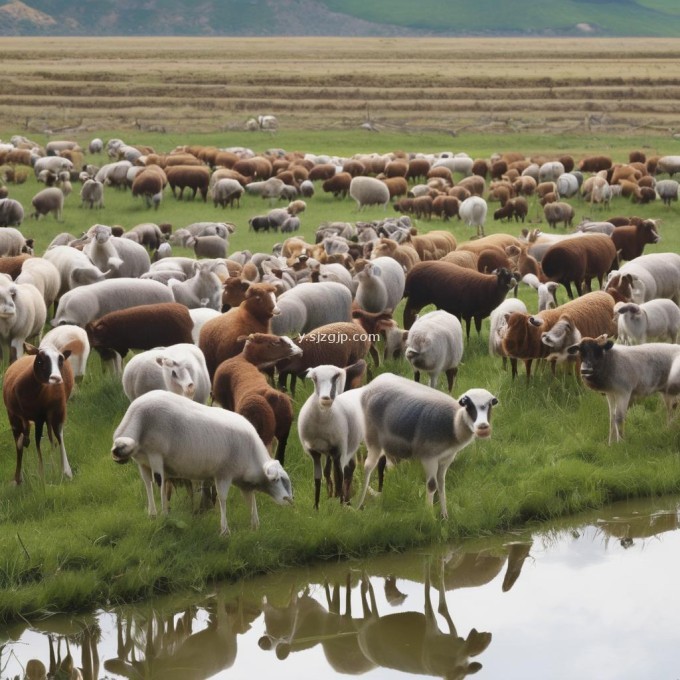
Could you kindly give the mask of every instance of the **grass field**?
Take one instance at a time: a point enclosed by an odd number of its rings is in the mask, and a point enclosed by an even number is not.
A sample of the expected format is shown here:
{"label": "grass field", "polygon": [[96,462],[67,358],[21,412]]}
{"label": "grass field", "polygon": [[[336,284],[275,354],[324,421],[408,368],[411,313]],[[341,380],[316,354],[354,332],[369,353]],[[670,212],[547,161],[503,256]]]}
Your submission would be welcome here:
{"label": "grass field", "polygon": [[[89,374],[70,405],[65,441],[75,476],[71,483],[60,479],[56,450],[47,458],[45,483],[39,479],[33,446],[24,458],[25,484],[17,488],[9,484],[14,468],[14,443],[4,415],[0,426],[0,620],[132,600],[182,588],[201,588],[216,578],[235,579],[296,564],[372,554],[473,535],[484,535],[533,521],[560,516],[617,499],[677,492],[680,488],[679,432],[677,422],[667,428],[661,401],[646,398],[628,413],[626,442],[608,447],[606,400],[580,386],[571,375],[553,379],[547,371],[538,374],[527,388],[523,379],[514,382],[487,353],[488,325],[485,321],[481,337],[474,334],[467,345],[454,394],[475,386],[489,389],[500,397],[491,440],[470,445],[448,474],[450,521],[442,522],[426,508],[423,472],[418,464],[404,464],[388,471],[383,497],[369,498],[364,512],[339,507],[337,501],[323,499],[318,514],[313,511],[312,467],[292,432],[286,462],[295,489],[296,505],[281,510],[265,498],[259,499],[262,529],[250,532],[247,509],[234,491],[228,501],[231,538],[219,539],[217,512],[193,515],[188,498],[180,492],[167,519],[151,520],[146,517],[145,494],[135,466],[113,466],[110,456],[112,434],[127,406],[118,379],[102,373],[97,356],[93,356]],[[494,151],[516,150],[541,154],[606,152],[622,162],[635,147],[651,153],[675,153],[676,140],[647,129],[625,136],[568,133],[557,137],[544,133],[491,135],[476,131],[457,138],[435,130],[370,134],[353,129],[300,129],[290,121],[275,135],[203,127],[203,119],[184,118],[183,125],[155,115],[140,99],[139,109],[147,120],[168,126],[165,133],[130,127],[129,110],[82,113],[83,125],[69,135],[85,145],[92,136],[123,137],[128,143],[146,143],[164,152],[181,143],[252,146],[258,152],[273,147],[347,155],[360,151],[465,151],[474,157],[487,157]],[[248,233],[247,219],[269,208],[261,200],[247,195],[238,209],[224,211],[199,201],[175,201],[168,191],[158,212],[149,212],[128,193],[107,189],[105,209],[90,211],[78,207],[78,186],[65,202],[64,221],[26,219],[21,231],[36,238],[38,254],[61,230],[79,234],[94,223],[119,224],[127,228],[144,221],[171,222],[176,228],[194,221],[224,219],[237,225],[229,250],[270,251],[278,235]],[[358,213],[354,204],[317,193],[302,216],[302,232],[308,239],[323,220],[378,220],[386,215],[380,208]],[[638,207],[618,198],[610,214],[637,214],[662,219],[662,242],[648,251],[680,251],[678,206],[668,209],[658,204]],[[27,207],[39,187],[30,173],[27,183],[10,186],[10,195]],[[0,138],[25,133],[42,143],[51,138],[10,122],[3,111]],[[461,223],[444,224],[435,220],[416,224],[421,231],[448,227],[460,242],[472,235]],[[15,64],[30,65],[32,48],[4,41],[0,53],[16,52]],[[575,198],[576,222],[583,216],[601,217]],[[407,364],[390,361],[380,368],[411,376]],[[520,225],[505,225],[488,220],[487,231],[519,231]],[[302,385],[294,398],[296,412],[310,393],[310,385]],[[535,310],[535,294],[522,288],[519,295]],[[232,114],[210,111],[210,126]],[[532,204],[529,218],[539,226],[539,209]],[[98,165],[106,161],[103,155],[87,158]],[[59,88],[53,73],[43,78]],[[115,74],[125,74],[124,64],[117,64]],[[154,72],[150,63],[144,77]]]}

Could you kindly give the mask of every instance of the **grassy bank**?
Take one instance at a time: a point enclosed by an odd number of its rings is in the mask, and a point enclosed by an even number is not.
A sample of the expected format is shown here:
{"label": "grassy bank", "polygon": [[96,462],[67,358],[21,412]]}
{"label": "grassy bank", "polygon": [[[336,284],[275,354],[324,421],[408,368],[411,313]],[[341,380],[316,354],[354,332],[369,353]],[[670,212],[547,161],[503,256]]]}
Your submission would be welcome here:
{"label": "grassy bank", "polygon": [[[557,517],[618,499],[680,491],[679,431],[677,422],[668,428],[660,399],[646,399],[629,410],[624,444],[607,446],[608,417],[605,399],[583,388],[570,374],[554,378],[540,371],[528,388],[523,379],[513,382],[497,360],[488,358],[488,321],[480,337],[474,334],[466,346],[455,394],[474,386],[487,388],[499,396],[492,439],[468,446],[447,475],[450,520],[443,522],[426,508],[424,477],[419,463],[405,463],[387,472],[383,497],[370,497],[362,512],[323,498],[319,512],[313,512],[312,467],[292,432],[286,458],[295,493],[295,506],[281,509],[265,498],[259,498],[261,529],[250,532],[247,508],[235,490],[227,502],[232,537],[220,539],[217,511],[195,515],[183,490],[174,497],[169,518],[147,518],[145,493],[135,465],[116,466],[109,456],[112,434],[128,405],[116,378],[102,373],[97,356],[92,357],[89,373],[70,404],[65,440],[74,473],[73,481],[60,480],[57,450],[47,455],[45,483],[39,479],[33,444],[24,458],[25,484],[11,487],[15,458],[12,436],[5,415],[0,420],[0,620],[121,602],[184,588],[200,589],[213,579],[234,579],[308,562],[367,555],[466,536],[484,535],[535,520]],[[226,219],[238,225],[229,252],[244,248],[269,251],[278,236],[247,232],[247,219],[268,209],[259,199],[245,197],[239,209],[223,211],[203,202],[176,202],[168,192],[158,213],[149,212],[128,193],[107,190],[104,210],[80,210],[77,186],[66,202],[63,224],[48,218],[25,221],[21,231],[36,238],[38,254],[58,231],[81,232],[96,222],[130,227],[143,221],[170,222],[178,227],[197,220]],[[236,144],[257,139],[256,151],[271,146],[347,154],[360,150],[401,149],[431,151],[453,146],[447,136],[357,137],[298,133],[272,138],[245,136],[155,136],[122,134],[128,142],[150,143],[162,152],[181,142]],[[503,140],[478,137],[456,148],[478,158],[503,149],[581,154],[598,148],[622,160],[645,139],[517,138]],[[352,201],[338,201],[319,193],[302,216],[302,234],[311,239],[316,226],[324,220],[365,220],[385,217],[381,209],[357,213]],[[680,251],[678,207],[634,206],[620,198],[608,214],[636,214],[663,218],[663,242],[648,251]],[[39,186],[31,176],[25,184],[10,187],[10,193],[27,207]],[[464,226],[436,221],[417,224],[422,231],[449,227],[461,242],[472,234]],[[649,138],[643,146],[661,153],[673,153],[665,139]],[[411,376],[407,362],[389,362],[379,368]],[[487,231],[519,232],[519,225],[502,225],[489,219]],[[296,413],[311,391],[308,385],[299,385],[295,400]],[[535,310],[535,293],[524,288],[519,295]],[[589,209],[575,199],[578,221]],[[539,210],[532,205],[530,214],[535,220]]]}

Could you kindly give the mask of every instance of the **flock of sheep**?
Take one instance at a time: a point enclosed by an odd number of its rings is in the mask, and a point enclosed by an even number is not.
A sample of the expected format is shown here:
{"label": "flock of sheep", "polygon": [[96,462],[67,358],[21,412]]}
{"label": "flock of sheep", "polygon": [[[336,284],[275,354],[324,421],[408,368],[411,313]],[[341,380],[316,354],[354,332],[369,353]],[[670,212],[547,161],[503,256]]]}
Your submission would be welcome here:
{"label": "flock of sheep", "polygon": [[[203,481],[206,502],[213,492],[220,505],[222,534],[228,533],[225,498],[232,483],[241,489],[250,507],[252,527],[259,524],[254,491],[264,491],[281,504],[292,501],[291,481],[284,467],[286,445],[295,417],[290,396],[298,376],[312,379],[314,391],[297,414],[297,432],[303,448],[313,461],[316,509],[323,476],[329,493],[349,503],[358,447],[365,441],[367,452],[358,506],[364,503],[372,470],[378,466],[380,490],[386,462],[417,457],[425,469],[427,503],[439,497],[441,517],[447,517],[445,475],[458,452],[476,438],[489,438],[495,395],[480,387],[451,398],[464,347],[463,320],[469,342],[472,321],[479,334],[484,319],[490,318],[489,351],[511,362],[513,378],[523,360],[529,382],[533,361],[578,363],[584,384],[606,395],[610,411],[610,443],[621,439],[630,398],[660,392],[671,415],[680,392],[680,254],[642,251],[660,239],[655,220],[623,217],[584,222],[571,233],[556,234],[556,224],[573,225],[572,197],[609,207],[612,197],[623,194],[639,205],[677,200],[680,156],[647,158],[635,151],[627,164],[604,157],[531,159],[511,153],[477,161],[464,154],[366,154],[347,159],[277,152],[259,155],[245,149],[186,146],[165,154],[118,140],[92,140],[89,152],[107,152],[111,162],[95,168],[75,142],[53,142],[45,149],[22,137],[0,145],[0,168],[7,183],[0,190],[0,334],[11,350],[2,390],[18,454],[14,483],[22,482],[22,459],[33,421],[39,457],[44,425],[60,444],[63,475],[72,477],[61,432],[73,383],[84,375],[91,347],[99,353],[106,368],[119,374],[130,405],[114,434],[112,458],[120,464],[135,459],[147,489],[149,514],[155,515],[154,478],[161,486],[161,509],[166,513],[172,483]],[[187,189],[195,200],[212,198],[216,208],[237,205],[244,193],[287,204],[249,219],[249,229],[284,234],[272,253],[228,252],[232,222],[196,222],[177,229],[148,222],[127,231],[96,223],[84,235],[59,234],[39,258],[21,231],[25,207],[10,196],[12,182],[28,171],[48,186],[33,197],[33,218],[52,213],[60,220],[66,195],[81,182],[81,210],[102,206],[109,187],[126,187],[157,209],[168,185],[179,200]],[[313,243],[298,235],[301,216],[317,191],[354,198],[360,211],[369,204],[395,208],[381,220],[319,224]],[[391,359],[402,355],[412,366],[417,380],[426,372],[429,387],[387,372],[367,381],[365,375],[380,362],[378,344]],[[523,229],[521,234],[484,234],[491,201],[501,204],[492,216]],[[538,314],[530,314],[524,302],[507,294],[521,283],[537,288]],[[527,228],[528,205],[540,200],[550,234]],[[476,230],[476,238],[460,243],[446,226],[455,217]],[[193,247],[196,257],[173,256],[172,246]],[[571,301],[558,306],[554,292],[562,284]],[[433,216],[442,220],[440,229],[421,229]],[[403,329],[393,316],[404,300]],[[122,366],[129,349],[142,351]],[[39,339],[50,315],[53,329]],[[437,389],[442,372],[449,390]]]}

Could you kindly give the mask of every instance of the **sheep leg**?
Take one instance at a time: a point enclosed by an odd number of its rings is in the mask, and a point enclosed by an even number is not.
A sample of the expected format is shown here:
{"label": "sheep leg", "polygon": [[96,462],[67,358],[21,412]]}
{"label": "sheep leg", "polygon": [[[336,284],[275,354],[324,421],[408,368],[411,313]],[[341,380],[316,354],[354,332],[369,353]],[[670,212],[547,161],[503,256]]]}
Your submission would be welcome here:
{"label": "sheep leg", "polygon": [[281,433],[280,437],[278,437],[277,445],[276,454],[275,458],[284,466],[285,455],[285,451],[289,434],[289,430],[284,433]]}
{"label": "sheep leg", "polygon": [[429,507],[433,507],[435,491],[438,491],[438,464],[436,460],[423,460],[422,463],[425,470],[426,486],[426,501]]}
{"label": "sheep leg", "polygon": [[42,419],[36,419],[35,424],[35,436],[36,448],[38,455],[38,467],[40,476],[44,481],[44,470],[42,453],[41,448],[41,443],[45,421]]}
{"label": "sheep leg", "polygon": [[332,461],[334,485],[333,488],[333,497],[339,497],[341,505],[343,501],[343,470],[340,461],[340,452],[335,448],[329,452],[328,461]]}
{"label": "sheep leg", "polygon": [[378,367],[380,364],[380,359],[379,354],[375,346],[376,345],[371,344],[369,351],[369,353],[373,361],[375,366]]}
{"label": "sheep leg", "polygon": [[404,309],[403,315],[404,329],[409,330],[416,319],[418,313],[422,307],[417,305],[408,300]]}
{"label": "sheep leg", "polygon": [[[226,500],[230,485],[230,480],[226,479],[219,479],[215,478],[215,484],[220,510],[220,536],[229,536],[229,531],[226,513]],[[251,507],[251,514],[252,512],[252,505]],[[251,522],[252,520],[252,513],[251,515]]]}
{"label": "sheep leg", "polygon": [[152,469],[144,465],[139,465],[140,474],[145,485],[147,494],[147,506],[149,517],[156,517],[157,511],[153,491],[153,475],[151,470]]}
{"label": "sheep leg", "polygon": [[62,470],[62,474],[68,479],[72,479],[73,475],[67,456],[63,438],[63,423],[59,422],[53,422],[51,426],[60,448]]}
{"label": "sheep leg", "polygon": [[308,451],[309,455],[312,457],[314,470],[315,495],[314,508],[317,511],[319,507],[319,503],[322,471],[321,466],[321,454],[316,451]]}
{"label": "sheep leg", "polygon": [[362,508],[369,485],[371,473],[380,460],[381,454],[381,450],[370,446],[367,449],[367,454],[364,466],[364,476],[361,494],[357,504],[357,508]]}
{"label": "sheep leg", "polygon": [[420,371],[416,370],[414,372],[414,381],[418,383],[420,382]]}
{"label": "sheep leg", "polygon": [[18,485],[22,483],[22,464],[24,447],[29,445],[29,431],[30,425],[28,422],[24,423],[19,419],[11,419],[11,426],[15,442],[17,458],[14,480],[14,484]]}
{"label": "sheep leg", "polygon": [[452,392],[455,382],[457,375],[457,367],[446,369],[446,373],[448,388],[448,392]]}
{"label": "sheep leg", "polygon": [[524,360],[526,372],[526,376],[527,384],[528,386],[530,382],[531,373],[531,370],[533,359],[528,359]]}
{"label": "sheep leg", "polygon": [[242,492],[244,499],[246,503],[250,508],[251,516],[251,530],[257,530],[260,526],[258,513],[256,503],[256,497],[254,491],[250,490],[250,491],[243,490]]}
{"label": "sheep leg", "polygon": [[384,473],[387,461],[386,456],[381,456],[378,462],[377,469],[378,467],[378,492],[382,492],[383,488],[384,478]]}
{"label": "sheep leg", "polygon": [[341,503],[350,504],[351,486],[355,468],[356,468],[356,463],[353,457],[344,468],[343,491],[341,498]]}
{"label": "sheep leg", "polygon": [[439,463],[437,470],[437,486],[440,504],[440,510],[442,519],[448,519],[448,514],[446,494],[445,479],[447,471],[453,459],[447,459],[447,460]]}

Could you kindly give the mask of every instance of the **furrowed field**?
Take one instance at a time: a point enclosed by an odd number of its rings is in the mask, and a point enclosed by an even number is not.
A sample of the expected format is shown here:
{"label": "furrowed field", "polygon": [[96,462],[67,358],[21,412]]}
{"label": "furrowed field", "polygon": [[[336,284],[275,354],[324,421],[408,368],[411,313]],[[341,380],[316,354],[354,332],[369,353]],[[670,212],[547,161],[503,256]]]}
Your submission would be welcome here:
{"label": "furrowed field", "polygon": [[[539,371],[528,387],[522,375],[515,382],[488,353],[488,320],[479,336],[473,333],[466,347],[454,393],[481,386],[498,395],[491,440],[469,445],[447,475],[450,520],[443,522],[426,507],[422,466],[409,462],[388,470],[382,497],[369,497],[363,511],[340,507],[336,499],[322,498],[319,513],[313,511],[312,466],[299,445],[294,425],[285,459],[295,492],[295,506],[282,509],[259,497],[261,530],[250,532],[248,511],[238,493],[231,491],[228,504],[231,538],[218,538],[218,511],[193,515],[186,493],[175,495],[168,519],[147,518],[145,494],[136,465],[114,466],[110,456],[112,434],[127,406],[118,378],[105,374],[93,352],[86,379],[70,403],[65,442],[75,477],[71,482],[60,479],[58,453],[46,446],[46,477],[40,481],[33,441],[24,458],[24,485],[11,486],[15,460],[13,438],[4,414],[0,426],[0,620],[137,599],[180,588],[201,588],[217,578],[234,579],[310,561],[353,557],[512,528],[521,533],[523,525],[624,498],[677,492],[680,487],[678,420],[668,427],[660,399],[645,399],[629,410],[625,443],[607,446],[608,418],[605,398],[586,390],[573,376]],[[0,140],[22,133],[41,143],[58,138],[76,139],[86,148],[91,137],[118,137],[165,152],[186,143],[249,147],[258,152],[276,148],[349,156],[355,152],[403,150],[409,152],[465,151],[474,159],[505,151],[555,155],[605,153],[622,163],[634,148],[651,155],[680,154],[673,132],[674,81],[680,49],[673,41],[639,43],[637,55],[624,64],[620,43],[600,44],[594,58],[609,67],[595,70],[586,44],[569,41],[504,42],[474,41],[479,61],[473,61],[464,41],[343,41],[324,53],[324,41],[9,40],[0,47],[0,59],[6,74],[0,106]],[[262,199],[245,195],[239,208],[222,210],[202,201],[176,201],[167,189],[159,211],[150,211],[127,191],[105,190],[105,209],[80,209],[76,182],[60,224],[51,217],[25,220],[21,232],[35,238],[38,255],[58,232],[81,233],[97,222],[129,228],[144,221],[169,222],[176,228],[201,220],[227,220],[237,225],[228,250],[270,251],[279,235],[248,233],[248,219],[270,208]],[[638,205],[619,197],[606,212],[573,199],[577,220],[629,214],[661,219],[662,242],[645,252],[680,251],[678,206]],[[366,221],[387,216],[381,208],[357,212],[353,200],[336,200],[318,189],[302,216],[301,234],[311,241],[317,226],[326,220]],[[243,132],[244,118],[261,113],[278,115],[281,130],[275,134]],[[10,197],[20,200],[29,214],[32,196],[41,188],[29,168],[27,182],[9,186]],[[461,222],[417,221],[418,230],[449,228],[460,242],[473,235]],[[493,222],[491,203],[486,232],[518,233],[522,225]],[[387,370],[411,376],[406,360],[388,362],[371,373]],[[540,207],[531,199],[528,224],[546,229]],[[593,110],[627,130],[592,121],[589,132],[582,122]],[[310,384],[299,384],[294,400],[296,414],[310,392]],[[367,106],[380,134],[360,130]],[[535,292],[521,286],[519,296],[535,311]],[[510,120],[528,122],[526,133],[511,132]],[[108,160],[103,154],[86,158],[99,166]]]}

